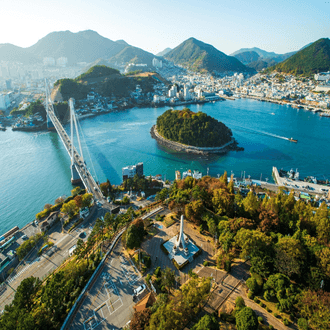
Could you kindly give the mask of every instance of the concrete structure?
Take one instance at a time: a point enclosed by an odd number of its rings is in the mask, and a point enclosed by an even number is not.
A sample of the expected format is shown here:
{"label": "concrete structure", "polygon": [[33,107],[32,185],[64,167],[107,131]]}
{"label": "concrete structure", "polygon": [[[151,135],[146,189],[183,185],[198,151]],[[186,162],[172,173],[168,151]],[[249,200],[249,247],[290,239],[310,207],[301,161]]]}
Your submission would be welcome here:
{"label": "concrete structure", "polygon": [[12,80],[11,79],[7,79],[5,83],[6,83],[6,87],[9,91],[10,90],[12,89]]}
{"label": "concrete structure", "polygon": [[180,268],[181,268],[188,263],[193,261],[195,255],[200,249],[191,241],[189,237],[184,234],[184,218],[181,214],[180,227],[180,233],[168,241],[164,243],[164,247],[165,247],[169,254],[169,258],[177,263]]}
{"label": "concrete structure", "polygon": [[162,68],[162,60],[160,60],[156,58],[155,57],[152,61],[152,65],[155,67],[160,68]]}
{"label": "concrete structure", "polygon": [[177,170],[176,172],[175,170],[175,180],[181,180],[181,172]]}
{"label": "concrete structure", "polygon": [[122,168],[122,171],[123,181],[127,180],[129,178],[133,178],[137,173],[139,176],[143,176],[143,163],[141,162],[135,165],[127,166]]}
{"label": "concrete structure", "polygon": [[56,62],[57,66],[64,67],[66,67],[68,62],[68,59],[65,57],[61,57],[57,59]]}
{"label": "concrete structure", "polygon": [[173,85],[169,91],[168,92],[168,97],[172,98],[175,97],[176,97],[178,91],[177,90],[177,85]]}
{"label": "concrete structure", "polygon": [[44,57],[43,60],[43,64],[46,66],[54,66],[55,64],[55,59],[52,57]]}
{"label": "concrete structure", "polygon": [[318,73],[314,75],[314,79],[317,81],[326,81],[330,79],[330,72],[321,72],[323,73]]}
{"label": "concrete structure", "polygon": [[50,228],[58,218],[59,214],[59,211],[54,211],[56,212],[52,212],[46,219],[41,222],[39,222],[39,227],[42,232],[44,232]]}
{"label": "concrete structure", "polygon": [[0,96],[0,110],[7,110],[9,107],[11,103],[11,96],[12,92],[8,92],[10,93],[1,93]]}

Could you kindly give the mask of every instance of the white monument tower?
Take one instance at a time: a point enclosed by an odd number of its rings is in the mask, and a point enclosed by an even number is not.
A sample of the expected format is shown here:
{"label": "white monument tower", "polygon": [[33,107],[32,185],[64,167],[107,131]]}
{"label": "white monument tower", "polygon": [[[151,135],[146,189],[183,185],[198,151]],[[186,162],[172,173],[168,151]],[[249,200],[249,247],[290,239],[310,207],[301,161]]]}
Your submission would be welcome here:
{"label": "white monument tower", "polygon": [[[181,215],[180,226],[180,231],[178,235],[177,239],[173,248],[173,252],[176,253],[177,249],[181,247],[183,250],[186,256],[187,254],[188,256],[188,248],[189,240],[187,236],[186,238],[183,231],[184,223],[184,219],[183,215]],[[181,246],[180,245],[181,243]]]}

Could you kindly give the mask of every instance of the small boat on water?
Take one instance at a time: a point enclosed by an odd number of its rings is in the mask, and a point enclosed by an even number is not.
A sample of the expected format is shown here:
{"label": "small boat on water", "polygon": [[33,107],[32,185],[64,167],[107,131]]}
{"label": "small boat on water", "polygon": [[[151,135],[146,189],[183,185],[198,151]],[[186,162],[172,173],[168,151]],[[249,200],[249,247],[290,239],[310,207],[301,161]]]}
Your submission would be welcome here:
{"label": "small boat on water", "polygon": [[274,115],[276,114],[272,112],[272,113],[269,114]]}
{"label": "small boat on water", "polygon": [[288,139],[290,142],[295,142],[296,143],[299,141],[295,139],[293,139],[292,137]]}

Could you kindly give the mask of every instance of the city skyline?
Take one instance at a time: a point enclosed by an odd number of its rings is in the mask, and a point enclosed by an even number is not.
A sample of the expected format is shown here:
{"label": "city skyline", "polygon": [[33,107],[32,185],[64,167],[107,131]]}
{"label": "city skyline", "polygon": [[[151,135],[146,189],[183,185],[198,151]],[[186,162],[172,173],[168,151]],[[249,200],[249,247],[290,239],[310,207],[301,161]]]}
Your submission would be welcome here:
{"label": "city skyline", "polygon": [[0,37],[0,44],[9,43],[22,47],[29,47],[51,32],[68,30],[75,32],[91,29],[103,36],[114,41],[122,39],[130,44],[155,54],[168,47],[173,48],[177,46],[185,40],[191,37],[201,40],[212,45],[224,53],[229,54],[241,48],[250,48],[255,47],[280,54],[298,50],[307,44],[322,38],[330,36],[330,3],[319,1],[313,3],[309,1],[289,1],[279,0],[275,4],[258,0],[254,0],[247,3],[241,0],[235,0],[229,3],[222,1],[211,0],[201,3],[196,0],[176,2],[170,0],[165,4],[159,1],[143,0],[138,3],[128,0],[124,0],[119,3],[109,3],[103,0],[95,0],[92,4],[86,1],[71,0],[67,2],[60,0],[53,4],[39,0],[28,2],[20,0],[15,0],[10,3],[2,3],[3,18],[0,23],[2,33]]}

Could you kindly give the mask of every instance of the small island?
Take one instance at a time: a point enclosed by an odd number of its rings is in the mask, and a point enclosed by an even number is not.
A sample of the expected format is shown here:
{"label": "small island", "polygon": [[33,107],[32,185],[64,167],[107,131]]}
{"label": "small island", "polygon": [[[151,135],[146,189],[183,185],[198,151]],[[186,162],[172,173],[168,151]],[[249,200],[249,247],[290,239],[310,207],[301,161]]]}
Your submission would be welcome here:
{"label": "small island", "polygon": [[245,150],[242,148],[238,147],[237,141],[233,138],[231,130],[224,124],[202,112],[192,112],[189,108],[185,108],[182,110],[176,110],[170,109],[157,118],[157,125],[154,125],[151,129],[151,136],[160,144],[170,149],[181,152],[201,154],[218,153],[224,153],[230,150]]}

